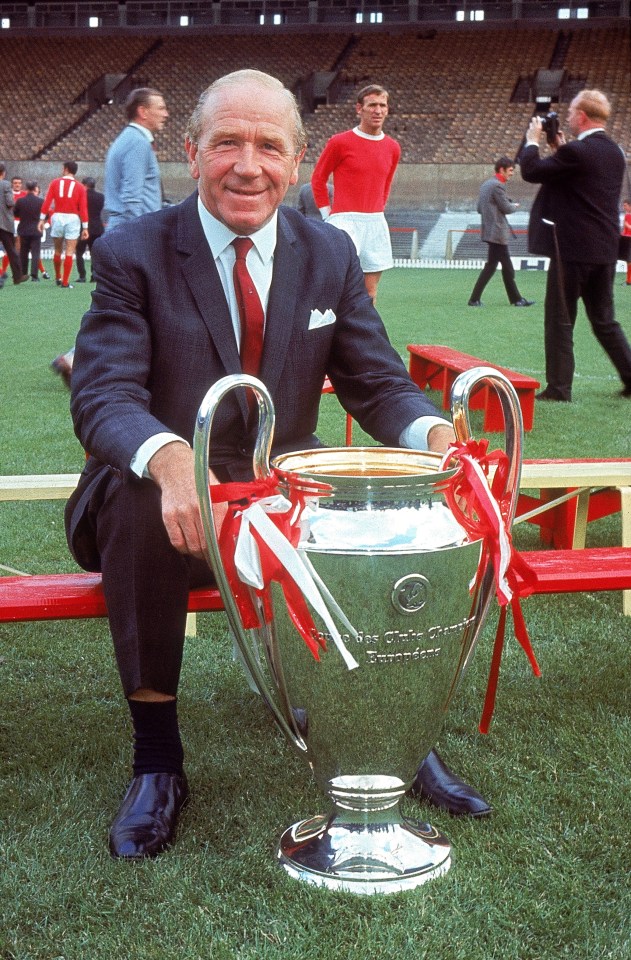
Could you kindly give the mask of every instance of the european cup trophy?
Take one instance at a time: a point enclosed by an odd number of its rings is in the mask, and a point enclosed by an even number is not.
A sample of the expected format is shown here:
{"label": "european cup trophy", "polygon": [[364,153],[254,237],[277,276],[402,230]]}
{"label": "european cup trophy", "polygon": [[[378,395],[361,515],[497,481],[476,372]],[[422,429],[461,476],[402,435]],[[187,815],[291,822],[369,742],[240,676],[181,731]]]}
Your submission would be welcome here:
{"label": "european cup trophy", "polygon": [[[243,661],[275,720],[295,750],[306,758],[331,808],[288,827],[282,835],[277,856],[286,873],[307,883],[364,894],[394,892],[413,888],[448,871],[451,860],[450,842],[430,825],[402,816],[399,802],[410,787],[418,767],[437,740],[447,708],[469,663],[494,591],[494,574],[488,550],[460,524],[447,490],[459,467],[454,461],[429,452],[382,448],[323,448],[282,455],[269,465],[275,411],[266,388],[252,376],[234,375],[220,381],[207,393],[198,415],[195,437],[196,480],[209,557]],[[259,406],[259,431],[254,456],[254,494],[228,488],[220,534],[213,518],[222,487],[208,487],[209,449],[214,413],[228,391],[246,386],[254,390]],[[510,528],[518,495],[523,433],[519,403],[510,382],[497,370],[481,367],[459,376],[452,388],[452,420],[460,444],[470,442],[469,397],[476,388],[490,385],[498,394],[504,411],[506,464],[503,490]]]}

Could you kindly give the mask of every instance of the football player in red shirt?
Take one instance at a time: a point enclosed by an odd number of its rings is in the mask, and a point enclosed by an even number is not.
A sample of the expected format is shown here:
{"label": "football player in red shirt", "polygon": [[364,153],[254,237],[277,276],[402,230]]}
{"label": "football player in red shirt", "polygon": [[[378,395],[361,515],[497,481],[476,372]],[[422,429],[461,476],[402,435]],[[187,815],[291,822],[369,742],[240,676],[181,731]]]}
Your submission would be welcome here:
{"label": "football player in red shirt", "polygon": [[[74,178],[79,167],[75,161],[66,161],[63,166],[62,176],[51,182],[41,211],[39,229],[43,232],[44,223],[51,213],[51,234],[54,244],[54,252],[53,263],[57,285],[67,289],[72,286],[69,282],[78,238],[88,240],[88,216],[86,187]],[[65,243],[65,252],[62,278],[62,258]]]}

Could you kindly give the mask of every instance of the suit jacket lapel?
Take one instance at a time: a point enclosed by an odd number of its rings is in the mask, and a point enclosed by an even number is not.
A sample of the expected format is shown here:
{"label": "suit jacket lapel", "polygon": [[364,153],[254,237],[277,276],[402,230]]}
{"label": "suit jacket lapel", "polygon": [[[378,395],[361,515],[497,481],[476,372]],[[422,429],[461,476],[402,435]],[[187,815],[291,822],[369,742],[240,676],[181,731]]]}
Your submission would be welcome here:
{"label": "suit jacket lapel", "polygon": [[280,209],[278,216],[278,233],[274,258],[273,275],[267,309],[264,346],[261,364],[261,377],[272,394],[277,386],[285,361],[292,335],[298,289],[302,274],[302,263],[294,232]]}
{"label": "suit jacket lapel", "polygon": [[231,318],[221,282],[204,234],[197,210],[197,192],[179,206],[177,248],[179,253],[185,256],[182,261],[182,271],[227,373],[238,373],[241,369]]}

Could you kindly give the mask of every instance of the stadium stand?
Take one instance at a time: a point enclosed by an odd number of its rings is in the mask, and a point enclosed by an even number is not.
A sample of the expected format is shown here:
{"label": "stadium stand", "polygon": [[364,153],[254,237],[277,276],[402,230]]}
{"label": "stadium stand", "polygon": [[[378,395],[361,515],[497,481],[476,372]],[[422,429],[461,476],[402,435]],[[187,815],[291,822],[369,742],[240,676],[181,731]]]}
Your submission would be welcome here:
{"label": "stadium stand", "polygon": [[[62,160],[71,155],[80,161],[102,162],[108,144],[124,122],[120,103],[90,103],[90,91],[105,75],[123,77],[122,89],[149,84],[166,93],[172,118],[157,144],[160,161],[181,162],[185,122],[200,91],[216,77],[236,67],[253,66],[276,74],[303,98],[309,144],[306,160],[314,162],[329,136],[353,122],[354,92],[361,83],[384,81],[391,91],[392,111],[388,130],[402,143],[402,163],[421,164],[485,163],[508,146],[517,149],[532,110],[532,81],[538,69],[560,65],[568,82],[558,107],[562,117],[575,85],[601,87],[610,93],[613,104],[612,133],[628,154],[631,150],[631,85],[629,77],[629,21],[624,19],[586,29],[516,22],[426,30],[406,29],[369,33],[315,31],[300,33],[199,33],[188,36],[159,35],[75,36],[0,36],[0,54],[5,76],[13,78],[0,89],[0,113],[5,119],[0,132],[0,154],[12,160]],[[313,95],[313,78],[336,80],[319,96]]]}

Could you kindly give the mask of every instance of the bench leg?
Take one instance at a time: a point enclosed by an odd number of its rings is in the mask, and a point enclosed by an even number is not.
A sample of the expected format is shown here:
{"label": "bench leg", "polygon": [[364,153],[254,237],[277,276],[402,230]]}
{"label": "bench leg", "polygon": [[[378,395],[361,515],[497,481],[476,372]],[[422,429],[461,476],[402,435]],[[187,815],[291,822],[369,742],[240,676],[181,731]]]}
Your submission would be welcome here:
{"label": "bench leg", "polygon": [[578,494],[574,522],[574,528],[572,532],[571,543],[572,549],[581,549],[585,547],[586,541],[586,535],[590,497],[590,490],[587,489]]}
{"label": "bench leg", "polygon": [[186,618],[185,635],[191,637],[196,637],[197,635],[196,625],[197,621],[197,617],[196,613],[188,613]]}

